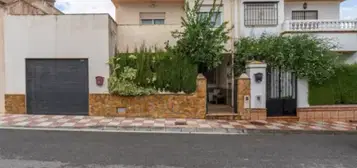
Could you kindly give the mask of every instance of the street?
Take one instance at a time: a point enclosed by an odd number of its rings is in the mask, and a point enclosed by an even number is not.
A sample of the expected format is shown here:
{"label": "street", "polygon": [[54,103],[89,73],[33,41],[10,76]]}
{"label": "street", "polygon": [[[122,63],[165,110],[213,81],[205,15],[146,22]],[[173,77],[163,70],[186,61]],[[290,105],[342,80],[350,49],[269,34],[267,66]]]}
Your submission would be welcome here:
{"label": "street", "polygon": [[226,168],[235,167],[258,168],[352,168],[357,167],[357,135],[313,135],[309,134],[289,135],[197,135],[175,134],[120,133],[96,132],[35,131],[27,130],[0,130],[0,168],[7,168],[93,168],[97,167],[104,168],[139,168],[143,167],[156,168],[200,167],[205,168]]}

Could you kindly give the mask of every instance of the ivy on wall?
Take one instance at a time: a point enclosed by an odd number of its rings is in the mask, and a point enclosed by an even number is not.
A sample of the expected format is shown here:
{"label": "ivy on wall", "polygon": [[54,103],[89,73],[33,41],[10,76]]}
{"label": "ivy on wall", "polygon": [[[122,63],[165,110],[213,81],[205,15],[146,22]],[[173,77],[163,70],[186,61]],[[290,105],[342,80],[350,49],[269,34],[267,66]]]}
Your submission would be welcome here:
{"label": "ivy on wall", "polygon": [[344,104],[357,104],[357,64],[353,65],[343,65],[337,68],[336,67],[336,72],[334,76],[320,84],[314,83],[309,83],[309,105],[321,105]]}

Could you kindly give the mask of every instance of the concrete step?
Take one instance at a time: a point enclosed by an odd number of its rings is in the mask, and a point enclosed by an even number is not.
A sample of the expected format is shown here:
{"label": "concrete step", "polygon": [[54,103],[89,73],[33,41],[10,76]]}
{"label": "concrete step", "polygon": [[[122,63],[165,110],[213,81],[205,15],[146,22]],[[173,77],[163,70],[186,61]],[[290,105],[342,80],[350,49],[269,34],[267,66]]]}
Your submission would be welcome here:
{"label": "concrete step", "polygon": [[267,117],[267,121],[283,121],[294,122],[299,121],[299,117],[295,116],[279,116],[275,117]]}
{"label": "concrete step", "polygon": [[206,114],[206,119],[219,120],[240,120],[241,118],[241,116],[235,113],[208,113],[210,114]]}

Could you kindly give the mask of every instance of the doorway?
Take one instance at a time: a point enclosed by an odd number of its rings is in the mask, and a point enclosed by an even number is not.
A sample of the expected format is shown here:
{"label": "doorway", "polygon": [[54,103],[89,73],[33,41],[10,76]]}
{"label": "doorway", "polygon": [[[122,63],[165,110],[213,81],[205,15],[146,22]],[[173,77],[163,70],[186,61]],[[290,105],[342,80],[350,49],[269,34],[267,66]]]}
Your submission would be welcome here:
{"label": "doorway", "polygon": [[235,88],[233,87],[234,83],[232,72],[232,61],[231,56],[227,54],[228,55],[224,55],[224,60],[221,62],[223,63],[216,68],[206,72],[204,74],[207,80],[207,114],[216,114],[218,113],[223,114],[229,114],[234,113],[234,105],[235,107],[234,98],[235,94],[234,93]]}

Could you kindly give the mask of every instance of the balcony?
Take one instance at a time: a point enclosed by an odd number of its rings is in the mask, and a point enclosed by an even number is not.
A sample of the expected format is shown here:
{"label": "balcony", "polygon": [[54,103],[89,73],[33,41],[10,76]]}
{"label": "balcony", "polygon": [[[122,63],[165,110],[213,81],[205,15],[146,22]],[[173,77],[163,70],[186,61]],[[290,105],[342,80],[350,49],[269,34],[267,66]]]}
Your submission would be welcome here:
{"label": "balcony", "polygon": [[179,25],[119,25],[118,28],[118,48],[120,52],[126,52],[127,50],[132,51],[136,48],[141,46],[143,43],[148,47],[153,47],[155,46],[159,48],[164,48],[165,44],[165,42],[169,41],[171,45],[172,44],[177,41],[170,35],[172,31],[180,29],[182,27]]}
{"label": "balcony", "polygon": [[328,38],[333,40],[339,45],[338,51],[357,51],[357,20],[286,20],[283,25],[282,30],[283,28],[283,34],[300,33],[311,33],[318,37]]}
{"label": "balcony", "polygon": [[286,20],[284,24],[284,31],[292,31],[297,32],[295,31],[305,32],[318,31],[316,32],[325,31],[339,31],[337,32],[344,31],[356,31],[357,33],[357,20]]}

